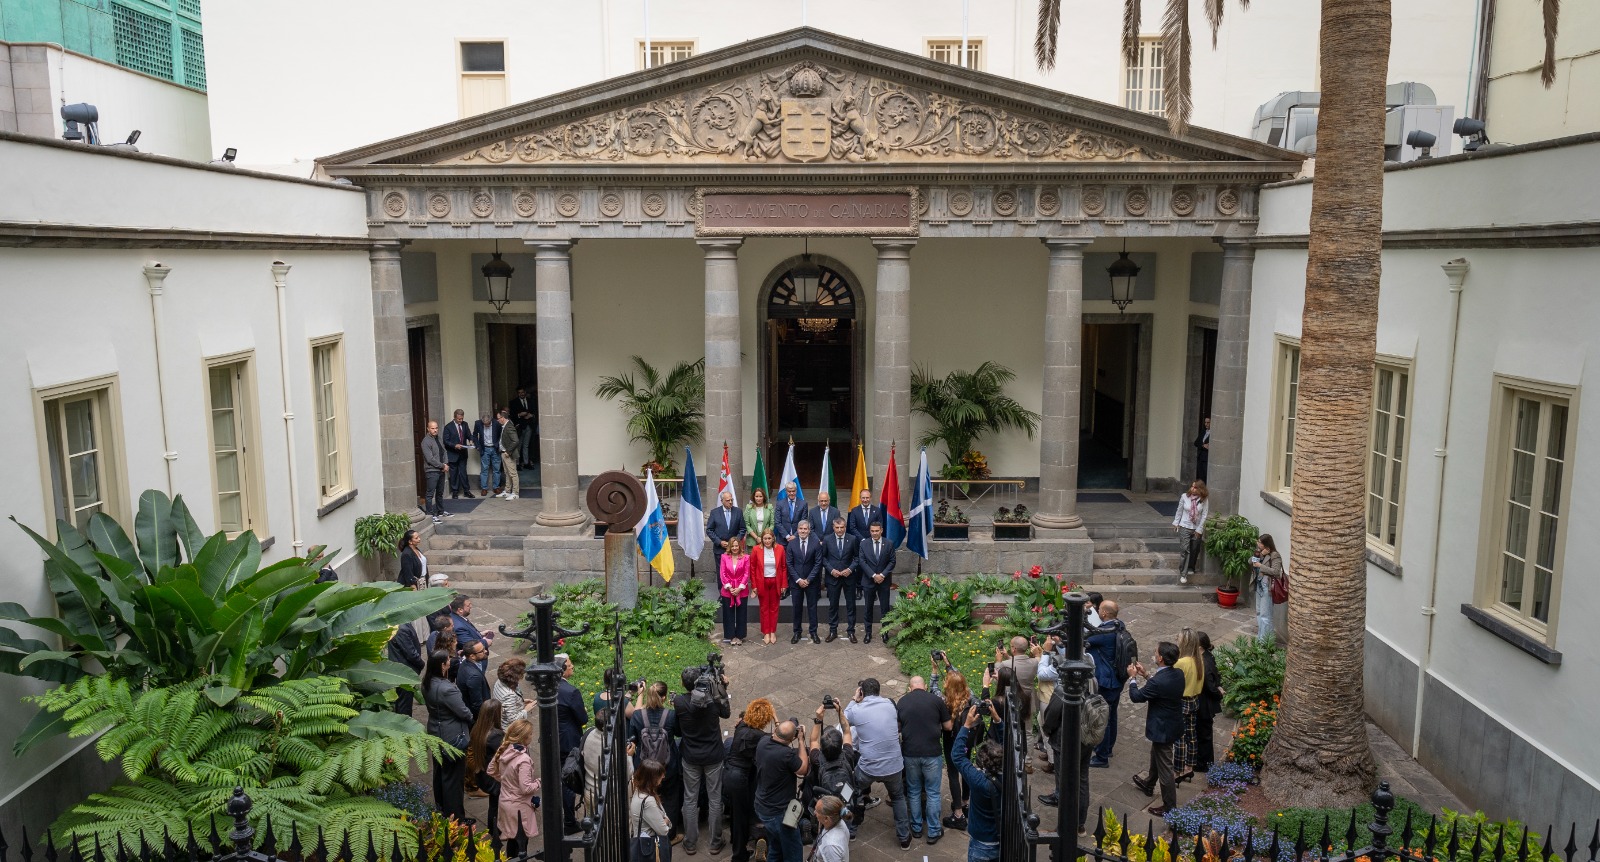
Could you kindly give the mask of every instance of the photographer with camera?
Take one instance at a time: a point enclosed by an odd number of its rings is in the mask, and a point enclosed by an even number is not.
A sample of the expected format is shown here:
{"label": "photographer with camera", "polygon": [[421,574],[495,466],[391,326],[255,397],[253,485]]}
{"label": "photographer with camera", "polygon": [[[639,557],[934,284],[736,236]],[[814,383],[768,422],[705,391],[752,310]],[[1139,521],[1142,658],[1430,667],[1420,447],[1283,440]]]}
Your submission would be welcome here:
{"label": "photographer with camera", "polygon": [[1003,762],[1003,750],[1000,744],[991,740],[984,740],[969,759],[969,746],[977,734],[981,711],[979,703],[968,708],[962,728],[957,732],[951,758],[961,773],[969,789],[968,862],[994,862],[999,859],[999,825],[1001,809],[1000,774]]}
{"label": "photographer with camera", "polygon": [[899,716],[893,702],[880,695],[880,682],[872,677],[860,681],[851,703],[846,706],[844,714],[855,729],[860,756],[855,773],[855,799],[851,801],[855,820],[858,825],[864,817],[865,798],[873,783],[882,783],[890,798],[900,849],[909,849],[911,839],[908,806],[905,796],[903,774],[904,765],[899,738]]}
{"label": "photographer with camera", "polygon": [[750,862],[752,855],[750,845],[756,818],[753,801],[756,788],[756,753],[761,740],[769,735],[767,728],[775,722],[775,713],[771,702],[764,697],[749,701],[733,731],[723,774],[724,807],[729,821],[731,852],[731,862]]}
{"label": "photographer with camera", "polygon": [[685,668],[680,679],[686,692],[674,698],[673,703],[677,716],[676,733],[682,740],[679,748],[684,794],[682,805],[684,828],[683,852],[695,855],[699,836],[699,796],[703,781],[709,800],[710,847],[713,854],[720,852],[723,845],[721,832],[723,810],[722,771],[726,756],[720,721],[731,716],[726,677],[719,653],[710,653],[704,666]]}
{"label": "photographer with camera", "polygon": [[801,735],[799,719],[791,718],[777,724],[773,734],[760,740],[756,752],[756,788],[754,808],[763,825],[767,844],[767,862],[802,862],[803,847],[798,826],[802,807],[796,799],[796,780],[807,776],[810,764],[808,754],[803,746],[796,747]]}
{"label": "photographer with camera", "polygon": [[[855,772],[859,756],[853,745],[850,726],[840,703],[831,695],[825,695],[815,714],[809,743],[811,767],[806,784],[804,797],[808,810],[821,796],[836,796],[848,804],[855,795]],[[825,712],[833,709],[840,724],[839,728],[825,728]],[[848,827],[853,838],[858,821],[853,821]]]}

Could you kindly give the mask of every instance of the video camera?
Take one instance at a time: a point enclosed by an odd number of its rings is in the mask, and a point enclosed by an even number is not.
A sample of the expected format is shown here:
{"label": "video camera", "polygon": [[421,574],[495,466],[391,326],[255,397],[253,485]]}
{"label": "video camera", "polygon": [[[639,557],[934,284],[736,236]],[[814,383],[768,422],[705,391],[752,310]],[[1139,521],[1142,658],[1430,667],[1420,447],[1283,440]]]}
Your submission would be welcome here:
{"label": "video camera", "polygon": [[690,695],[690,704],[698,709],[708,707],[718,700],[726,696],[723,687],[724,668],[721,653],[712,652],[707,655],[706,663],[696,668],[698,675]]}

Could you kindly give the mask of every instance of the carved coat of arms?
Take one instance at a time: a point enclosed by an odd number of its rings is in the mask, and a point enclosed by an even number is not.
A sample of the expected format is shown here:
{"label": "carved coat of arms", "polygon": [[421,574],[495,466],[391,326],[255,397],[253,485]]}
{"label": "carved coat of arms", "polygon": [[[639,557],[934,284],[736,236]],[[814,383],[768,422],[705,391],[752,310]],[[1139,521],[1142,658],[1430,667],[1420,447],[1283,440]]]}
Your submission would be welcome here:
{"label": "carved coat of arms", "polygon": [[787,87],[790,97],[781,100],[780,148],[783,154],[792,159],[803,162],[819,160],[830,153],[832,137],[829,102],[823,95],[825,84],[817,69],[810,64],[801,64],[788,76]]}

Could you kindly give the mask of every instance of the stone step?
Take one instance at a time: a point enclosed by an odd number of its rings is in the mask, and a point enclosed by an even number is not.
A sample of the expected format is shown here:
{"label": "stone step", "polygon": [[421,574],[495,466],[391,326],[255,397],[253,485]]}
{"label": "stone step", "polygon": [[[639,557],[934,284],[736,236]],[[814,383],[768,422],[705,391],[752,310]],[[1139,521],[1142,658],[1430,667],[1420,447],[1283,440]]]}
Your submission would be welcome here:
{"label": "stone step", "polygon": [[503,580],[501,581],[472,581],[452,582],[452,586],[461,594],[473,598],[506,598],[526,600],[544,591],[546,587],[544,582]]}
{"label": "stone step", "polygon": [[521,550],[524,546],[525,537],[521,535],[440,534],[436,533],[427,541],[430,557],[434,551],[467,550]]}
{"label": "stone step", "polygon": [[1180,562],[1180,555],[1176,553],[1138,552],[1101,552],[1098,548],[1092,557],[1094,570],[1115,569],[1159,569],[1176,570]]}
{"label": "stone step", "polygon": [[1121,553],[1150,552],[1178,554],[1181,550],[1180,543],[1173,537],[1169,536],[1165,538],[1133,538],[1095,539],[1094,544],[1095,552]]}
{"label": "stone step", "polygon": [[1086,531],[1091,539],[1166,538],[1170,539],[1175,537],[1173,527],[1168,523],[1163,523],[1159,520],[1154,522],[1146,521],[1122,524],[1116,523],[1086,523]]}
{"label": "stone step", "polygon": [[520,567],[524,561],[524,551],[519,547],[515,549],[499,549],[479,550],[475,549],[457,550],[431,550],[427,553],[430,571],[447,567],[514,566]]}
{"label": "stone step", "polygon": [[[1138,585],[1136,584],[1180,586],[1180,576],[1176,569],[1097,569],[1085,579],[1098,584]],[[1198,572],[1189,578],[1190,585],[1213,586],[1219,585],[1223,580],[1218,576],[1209,576],[1202,572]]]}
{"label": "stone step", "polygon": [[435,535],[475,535],[484,536],[521,537],[527,535],[532,523],[532,519],[491,519],[478,517],[469,519],[458,516],[454,518],[446,518],[442,523],[435,525]]}
{"label": "stone step", "polygon": [[514,580],[523,576],[527,569],[522,565],[433,565],[430,559],[429,574],[447,574],[455,587],[461,582]]}
{"label": "stone step", "polygon": [[1105,598],[1114,600],[1124,607],[1131,603],[1162,602],[1181,602],[1188,603],[1215,602],[1215,587],[1210,585],[1170,585],[1095,583],[1079,587],[1086,592],[1100,592]]}

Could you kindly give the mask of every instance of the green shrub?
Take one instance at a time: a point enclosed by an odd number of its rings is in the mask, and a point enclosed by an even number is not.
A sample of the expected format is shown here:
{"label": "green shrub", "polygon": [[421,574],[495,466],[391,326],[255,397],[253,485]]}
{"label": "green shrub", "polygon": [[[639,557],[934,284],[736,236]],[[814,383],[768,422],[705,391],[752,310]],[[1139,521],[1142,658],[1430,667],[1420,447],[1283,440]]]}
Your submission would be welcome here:
{"label": "green shrub", "polygon": [[366,559],[370,559],[381,554],[397,554],[399,542],[410,528],[410,521],[408,515],[402,513],[371,514],[358,518],[354,524],[355,549],[359,555]]}
{"label": "green shrub", "polygon": [[[705,638],[676,633],[658,637],[627,638],[624,645],[624,666],[628,680],[646,679],[652,682],[664,681],[673,693],[681,692],[680,677],[683,668],[704,664],[708,653],[715,650]],[[565,648],[575,663],[574,675],[570,681],[584,693],[586,706],[602,688],[604,674],[613,664],[614,654],[611,642],[607,640],[604,644],[597,646],[586,644],[576,648],[570,640]]]}
{"label": "green shrub", "polygon": [[[1492,821],[1480,810],[1470,815],[1444,807],[1437,829],[1435,852],[1443,856],[1453,831],[1458,840],[1459,849],[1453,862],[1482,862],[1494,858],[1494,850],[1503,834],[1505,848],[1509,851],[1519,847],[1525,833],[1529,848],[1537,848],[1542,840],[1540,835],[1526,828],[1522,822],[1515,820]],[[1398,806],[1389,823],[1398,830],[1405,819]],[[1414,841],[1415,846],[1423,846],[1431,830],[1422,829],[1422,837]],[[1419,812],[1413,823],[1426,823],[1427,812]],[[1482,835],[1478,854],[1473,853],[1474,837]]]}
{"label": "green shrub", "polygon": [[[1346,851],[1345,842],[1353,813],[1355,819],[1357,836],[1356,849],[1371,846],[1372,836],[1368,828],[1375,815],[1373,806],[1368,802],[1353,809],[1343,808],[1288,808],[1272,812],[1263,827],[1277,831],[1282,841],[1292,844],[1304,825],[1306,846],[1313,849],[1321,840],[1326,822],[1334,854]],[[1388,843],[1391,848],[1398,846],[1398,835],[1409,812],[1415,828],[1424,833],[1431,814],[1412,800],[1397,796],[1388,822],[1395,834]],[[1419,849],[1423,843],[1421,838],[1415,838],[1412,846]],[[1463,858],[1462,862],[1472,862]]]}
{"label": "green shrub", "polygon": [[1232,643],[1219,646],[1216,651],[1217,665],[1224,694],[1223,703],[1225,711],[1232,716],[1238,717],[1247,705],[1272,700],[1282,693],[1287,653],[1272,640],[1241,636]]}
{"label": "green shrub", "polygon": [[927,677],[932,669],[930,653],[934,648],[944,651],[952,665],[966,677],[970,688],[976,693],[980,688],[982,672],[987,662],[993,661],[998,634],[973,628],[950,632],[941,637],[919,641],[904,640],[891,642],[902,673]]}
{"label": "green shrub", "polygon": [[1241,586],[1252,572],[1249,560],[1254,555],[1259,534],[1258,528],[1243,515],[1234,515],[1227,518],[1214,517],[1206,522],[1203,543],[1206,554],[1217,560],[1227,581],[1236,588]]}
{"label": "green shrub", "polygon": [[897,588],[896,600],[889,613],[882,618],[881,627],[886,631],[894,629],[891,639],[892,645],[904,641],[932,641],[953,632],[972,628],[973,597],[967,584],[936,575],[923,575]]}

